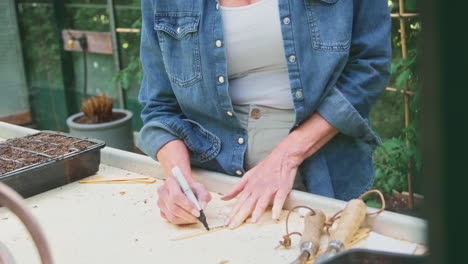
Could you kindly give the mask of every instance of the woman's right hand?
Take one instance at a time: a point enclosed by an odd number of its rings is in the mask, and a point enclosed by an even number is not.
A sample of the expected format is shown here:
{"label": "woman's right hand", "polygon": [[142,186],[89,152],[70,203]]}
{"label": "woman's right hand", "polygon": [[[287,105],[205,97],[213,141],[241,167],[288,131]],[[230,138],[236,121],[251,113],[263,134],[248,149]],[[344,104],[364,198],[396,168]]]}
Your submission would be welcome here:
{"label": "woman's right hand", "polygon": [[198,221],[199,212],[195,205],[187,198],[181,189],[177,181],[172,174],[171,169],[176,166],[178,166],[182,172],[188,183],[198,200],[203,210],[211,199],[211,195],[203,184],[194,181],[192,177],[188,150],[183,141],[179,140],[175,140],[169,142],[160,149],[157,154],[157,158],[160,162],[166,176],[166,181],[158,190],[158,202],[157,204],[160,209],[161,216],[170,222],[176,224],[188,224],[197,223]]}
{"label": "woman's right hand", "polygon": [[[160,209],[161,216],[173,224],[190,224],[197,223],[200,213],[196,207],[185,195],[181,190],[176,180],[173,176],[169,176],[166,181],[165,184],[158,189],[158,193],[159,197],[158,201],[158,205]],[[204,185],[193,181],[188,183],[197,197],[202,208],[206,207],[206,204],[211,200],[211,196]]]}

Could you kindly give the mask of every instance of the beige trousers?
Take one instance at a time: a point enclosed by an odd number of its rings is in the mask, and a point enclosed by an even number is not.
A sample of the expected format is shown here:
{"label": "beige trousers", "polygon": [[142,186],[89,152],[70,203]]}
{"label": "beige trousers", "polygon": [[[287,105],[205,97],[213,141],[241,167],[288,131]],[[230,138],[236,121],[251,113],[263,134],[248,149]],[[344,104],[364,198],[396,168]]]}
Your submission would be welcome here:
{"label": "beige trousers", "polygon": [[[292,109],[280,109],[256,105],[234,105],[234,110],[242,125],[248,131],[247,149],[245,155],[245,169],[249,170],[255,166],[271,153],[277,144],[288,135],[290,130],[293,126],[295,121],[295,111]],[[293,189],[306,191],[301,178],[300,173],[297,173]]]}

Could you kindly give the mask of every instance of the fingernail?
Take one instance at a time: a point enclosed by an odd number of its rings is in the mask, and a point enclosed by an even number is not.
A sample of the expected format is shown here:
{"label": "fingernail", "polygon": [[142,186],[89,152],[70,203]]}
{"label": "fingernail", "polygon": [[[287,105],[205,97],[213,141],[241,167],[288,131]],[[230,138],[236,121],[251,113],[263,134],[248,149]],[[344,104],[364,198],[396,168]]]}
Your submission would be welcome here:
{"label": "fingernail", "polygon": [[256,215],[254,216],[252,216],[251,221],[253,223],[257,223],[258,219],[258,216]]}
{"label": "fingernail", "polygon": [[279,217],[277,213],[273,213],[272,215],[272,219],[275,220],[277,220]]}
{"label": "fingernail", "polygon": [[200,216],[200,212],[198,210],[194,209],[191,211],[192,215],[196,216],[198,218]]}

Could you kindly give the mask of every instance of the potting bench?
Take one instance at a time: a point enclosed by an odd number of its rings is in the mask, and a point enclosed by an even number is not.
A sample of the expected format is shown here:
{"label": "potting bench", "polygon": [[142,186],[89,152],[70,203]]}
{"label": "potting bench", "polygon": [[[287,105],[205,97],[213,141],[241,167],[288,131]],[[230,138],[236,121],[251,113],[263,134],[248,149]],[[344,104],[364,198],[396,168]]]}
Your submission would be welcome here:
{"label": "potting bench", "polygon": [[[157,187],[163,183],[163,173],[157,162],[146,156],[105,147],[101,152],[101,164],[97,175],[117,177],[135,177],[141,175],[154,177],[158,180],[152,184],[83,184],[75,182],[29,198],[26,201],[44,229],[56,263],[290,263],[298,254],[297,240],[293,240],[293,246],[289,249],[279,248],[275,249],[284,234],[284,215],[280,222],[275,222],[268,219],[268,214],[257,224],[246,224],[234,230],[223,230],[183,240],[174,241],[174,237],[202,229],[202,226],[176,227],[161,219],[157,205]],[[366,223],[373,231],[391,238],[401,239],[422,245],[426,244],[426,222],[421,219],[385,211],[377,216],[368,218]],[[15,216],[4,208],[0,208],[0,240],[12,251],[17,263],[39,263],[37,252],[27,232]],[[219,193],[225,193],[239,178],[201,170],[194,170],[194,177],[206,185],[213,194],[213,201],[208,207],[208,219],[213,226],[217,220],[209,217],[222,213],[224,204],[219,199]],[[284,209],[289,209],[297,205],[306,205],[310,207],[323,210],[328,216],[345,207],[345,202],[293,190],[288,199]],[[37,131],[0,122],[0,140],[32,134]],[[291,223],[290,229],[303,229],[299,217],[298,220]]]}

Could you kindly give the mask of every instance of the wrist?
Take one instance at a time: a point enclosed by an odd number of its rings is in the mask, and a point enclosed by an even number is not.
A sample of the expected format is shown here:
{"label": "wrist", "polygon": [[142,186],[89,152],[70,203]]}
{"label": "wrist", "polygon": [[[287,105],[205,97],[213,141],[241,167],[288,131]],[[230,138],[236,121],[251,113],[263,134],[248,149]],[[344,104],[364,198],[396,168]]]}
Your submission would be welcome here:
{"label": "wrist", "polygon": [[194,182],[193,178],[191,174],[191,168],[190,163],[189,152],[185,144],[182,140],[177,139],[169,142],[165,145],[158,151],[156,155],[165,174],[166,178],[172,177],[172,169],[177,166],[179,168],[189,184]]}
{"label": "wrist", "polygon": [[289,156],[297,163],[301,163],[320,149],[325,144],[338,133],[338,130],[329,124],[323,117],[316,113],[310,117],[302,124],[288,135],[279,145],[280,149]]}
{"label": "wrist", "polygon": [[284,139],[280,143],[275,149],[274,151],[279,153],[287,158],[289,164],[294,167],[298,167],[305,159],[308,148],[305,143],[300,141],[302,140],[293,132]]}

